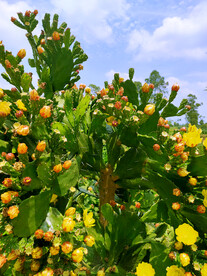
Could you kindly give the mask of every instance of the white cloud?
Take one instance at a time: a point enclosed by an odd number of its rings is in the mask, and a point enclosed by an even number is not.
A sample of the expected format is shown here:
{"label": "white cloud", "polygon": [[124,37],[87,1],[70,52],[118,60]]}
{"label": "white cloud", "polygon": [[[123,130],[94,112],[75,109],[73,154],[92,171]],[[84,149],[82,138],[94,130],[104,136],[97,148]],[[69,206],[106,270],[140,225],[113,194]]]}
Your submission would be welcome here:
{"label": "white cloud", "polygon": [[61,12],[67,16],[67,21],[75,31],[75,32],[79,32],[85,41],[95,43],[97,40],[104,41],[110,44],[113,40],[113,26],[119,26],[119,22],[125,22],[129,19],[126,13],[129,8],[129,4],[127,4],[127,0],[87,0],[89,1],[81,0],[76,1],[72,0],[51,0],[51,2],[54,6],[57,13]]}
{"label": "white cloud", "polygon": [[107,71],[109,72],[105,73],[105,77],[106,77],[108,82],[111,83],[114,78],[114,74],[117,73],[119,73],[119,76],[125,79],[125,80],[129,79],[129,74],[127,73],[122,73],[124,72],[121,73],[112,69],[113,70]]}
{"label": "white cloud", "polygon": [[182,58],[199,59],[207,59],[207,41],[206,37],[207,21],[206,12],[207,14],[207,2],[202,2],[196,6],[192,9],[190,13],[184,17],[168,17],[164,19],[161,26],[156,29],[152,32],[144,29],[138,30],[134,30],[130,33],[129,37],[129,41],[128,45],[127,50],[133,52],[137,60],[141,60],[143,59],[147,60],[158,59]]}

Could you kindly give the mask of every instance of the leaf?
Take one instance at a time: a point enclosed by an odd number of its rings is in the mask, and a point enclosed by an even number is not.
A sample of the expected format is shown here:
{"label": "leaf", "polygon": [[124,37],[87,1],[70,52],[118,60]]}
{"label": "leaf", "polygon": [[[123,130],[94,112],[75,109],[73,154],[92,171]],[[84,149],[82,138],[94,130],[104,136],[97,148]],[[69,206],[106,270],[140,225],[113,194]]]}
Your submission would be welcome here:
{"label": "leaf", "polygon": [[146,222],[165,222],[168,218],[168,212],[167,207],[164,201],[160,201],[152,205],[150,209],[141,217],[141,221]]}
{"label": "leaf", "polygon": [[140,134],[145,134],[149,135],[149,133],[150,133],[157,130],[157,124],[160,116],[158,111],[155,111],[153,115],[152,115],[140,126],[139,131]]}
{"label": "leaf", "polygon": [[19,213],[17,217],[12,220],[14,234],[20,237],[27,237],[33,234],[39,227],[45,218],[48,212],[51,195],[51,191],[46,191],[39,194],[40,195],[33,196],[23,201],[22,202],[19,206]]}
{"label": "leaf", "polygon": [[90,101],[90,97],[91,96],[87,95],[86,96],[82,98],[77,108],[74,113],[76,122],[76,124],[78,124],[80,120],[84,115],[88,107]]}
{"label": "leaf", "polygon": [[187,170],[191,172],[192,176],[202,176],[206,177],[207,173],[207,157],[204,155],[203,155],[196,157],[192,157],[191,160],[190,164],[188,166]]}
{"label": "leaf", "polygon": [[171,247],[166,247],[162,244],[158,242],[151,242],[150,261],[151,264],[154,269],[155,269],[156,275],[165,275],[166,273],[166,269],[167,267],[172,265],[172,262],[168,256],[169,252],[170,254]]}
{"label": "leaf", "polygon": [[78,181],[79,177],[79,171],[78,164],[76,159],[75,158],[72,162],[71,167],[67,170],[66,170],[61,174],[57,177],[57,181],[58,182],[54,183],[54,193],[60,196],[63,196],[67,194],[70,188],[71,187],[76,185]]}
{"label": "leaf", "polygon": [[30,76],[28,75],[30,74],[24,73],[21,77],[21,85],[24,91],[24,92],[28,92],[29,90],[30,85],[32,80]]}
{"label": "leaf", "polygon": [[137,147],[139,145],[139,141],[137,135],[136,128],[135,130],[134,126],[127,126],[123,128],[120,136],[121,143],[129,147]]}
{"label": "leaf", "polygon": [[31,191],[33,190],[42,188],[42,182],[40,178],[39,179],[36,171],[36,162],[34,161],[29,163],[26,166],[26,167],[23,172],[22,177],[22,178],[26,177],[30,177],[32,180],[29,186],[24,186],[24,190]]}
{"label": "leaf", "polygon": [[207,214],[200,214],[197,212],[189,208],[185,207],[181,210],[182,215],[183,215],[188,218],[187,219],[193,223],[198,230],[204,233],[207,233]]}
{"label": "leaf", "polygon": [[52,182],[53,181],[51,171],[51,167],[49,162],[42,162],[38,165],[37,169],[37,173],[40,180],[41,179],[42,182],[47,186],[49,186]]}
{"label": "leaf", "polygon": [[59,212],[57,208],[51,207],[50,207],[46,218],[41,227],[42,230],[46,232],[46,231],[50,231],[54,232],[58,230],[61,231],[62,229],[63,215]]}
{"label": "leaf", "polygon": [[73,67],[73,61],[71,51],[64,48],[62,48],[61,51],[57,52],[58,53],[54,56],[53,57],[52,63],[50,67],[51,71],[51,80],[55,91],[64,89],[65,85],[69,83],[70,82],[71,74]]}
{"label": "leaf", "polygon": [[141,175],[145,160],[146,160],[146,155],[144,151],[140,149],[132,148],[125,152],[125,153],[122,158],[118,161],[116,170],[114,173],[114,175],[118,175],[119,177],[124,179],[129,178],[133,178],[140,177]]}
{"label": "leaf", "polygon": [[1,140],[0,141],[0,152],[7,152],[8,142]]}
{"label": "leaf", "polygon": [[133,104],[134,105],[138,106],[138,94],[137,89],[134,83],[130,80],[126,80],[126,81],[122,83],[122,85],[124,89],[124,95],[128,97],[129,102]]}
{"label": "leaf", "polygon": [[172,104],[170,103],[168,103],[168,104],[163,110],[161,114],[161,116],[165,118],[165,117],[169,117],[176,116],[178,111],[178,108]]}
{"label": "leaf", "polygon": [[109,204],[108,203],[104,204],[101,208],[101,211],[104,217],[109,223],[113,224],[114,218],[114,214],[112,206]]}

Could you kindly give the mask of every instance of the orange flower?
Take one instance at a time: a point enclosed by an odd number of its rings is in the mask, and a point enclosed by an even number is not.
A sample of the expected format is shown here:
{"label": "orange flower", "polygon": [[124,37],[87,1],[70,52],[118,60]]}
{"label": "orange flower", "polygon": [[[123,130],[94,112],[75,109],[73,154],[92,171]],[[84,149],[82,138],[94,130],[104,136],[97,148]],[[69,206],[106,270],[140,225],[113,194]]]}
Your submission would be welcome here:
{"label": "orange flower", "polygon": [[178,196],[182,193],[181,192],[180,189],[176,188],[174,189],[173,190],[173,195]]}
{"label": "orange flower", "polygon": [[51,241],[53,238],[53,233],[51,231],[47,231],[44,236],[44,240],[47,241]]}
{"label": "orange flower", "polygon": [[72,163],[72,161],[70,160],[68,160],[64,162],[63,167],[65,169],[69,169]]}
{"label": "orange flower", "polygon": [[65,216],[71,216],[75,214],[76,210],[76,208],[72,207],[68,208],[65,212]]}
{"label": "orange flower", "polygon": [[53,171],[57,173],[61,172],[62,170],[62,165],[61,164],[57,164],[59,165],[55,165],[53,168]]}
{"label": "orange flower", "polygon": [[35,101],[39,100],[40,96],[39,98],[38,92],[34,89],[30,92],[30,99],[31,101]]}
{"label": "orange flower", "polygon": [[38,54],[42,54],[44,51],[44,49],[39,45],[37,48]]}
{"label": "orange flower", "polygon": [[54,40],[56,41],[60,40],[60,36],[58,32],[56,31],[54,31],[52,35]]}
{"label": "orange flower", "polygon": [[152,116],[155,111],[155,105],[153,104],[149,104],[147,105],[146,105],[144,109],[144,113],[151,116],[151,114]]}
{"label": "orange flower", "polygon": [[5,178],[3,182],[2,181],[3,185],[7,188],[10,188],[12,185],[12,179],[10,178]]}
{"label": "orange flower", "polygon": [[17,150],[19,154],[26,154],[28,149],[27,145],[24,143],[19,143],[18,146]]}
{"label": "orange flower", "polygon": [[19,212],[19,208],[16,206],[10,206],[7,213],[11,220],[12,219],[13,219],[18,216]]}
{"label": "orange flower", "polygon": [[46,146],[46,142],[45,141],[41,141],[41,143],[40,141],[36,147],[36,150],[40,152],[43,152],[45,150]]}
{"label": "orange flower", "polygon": [[149,86],[146,82],[142,87],[142,92],[147,93],[149,92]]}
{"label": "orange flower", "polygon": [[26,56],[26,50],[24,49],[23,49],[19,50],[19,52],[17,54],[18,57],[22,59]]}
{"label": "orange flower", "polygon": [[193,177],[190,177],[188,181],[190,185],[191,184],[193,186],[195,186],[197,183],[197,179]]}
{"label": "orange flower", "polygon": [[84,239],[85,244],[90,247],[92,247],[94,245],[95,241],[94,237],[90,235],[87,235]]}
{"label": "orange flower", "polygon": [[22,125],[18,127],[17,130],[16,129],[18,135],[27,136],[29,133],[29,126],[27,125]]}
{"label": "orange flower", "polygon": [[51,110],[50,106],[44,106],[40,109],[40,113],[41,117],[46,118],[52,117],[51,116]]}
{"label": "orange flower", "polygon": [[181,206],[180,203],[176,202],[172,203],[172,209],[175,210],[179,210]]}
{"label": "orange flower", "polygon": [[67,241],[68,242],[65,242],[61,245],[62,251],[66,254],[70,253],[73,249],[73,247],[72,243],[71,243]]}
{"label": "orange flower", "polygon": [[2,194],[1,195],[1,199],[2,203],[6,204],[10,202],[12,199],[12,197],[10,193],[6,192]]}
{"label": "orange flower", "polygon": [[44,235],[44,231],[41,229],[37,229],[34,234],[36,239],[42,239]]}
{"label": "orange flower", "polygon": [[51,246],[50,249],[50,254],[53,255],[57,255],[59,253],[60,247],[58,246]]}

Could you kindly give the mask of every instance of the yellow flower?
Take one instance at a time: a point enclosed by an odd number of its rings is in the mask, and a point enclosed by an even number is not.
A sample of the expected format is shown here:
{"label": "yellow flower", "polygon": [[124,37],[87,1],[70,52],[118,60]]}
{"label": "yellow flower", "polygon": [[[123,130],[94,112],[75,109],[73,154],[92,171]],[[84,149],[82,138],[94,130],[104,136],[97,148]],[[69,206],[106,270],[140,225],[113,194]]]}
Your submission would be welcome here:
{"label": "yellow flower", "polygon": [[203,267],[201,269],[201,275],[203,276],[207,276],[207,263],[205,263]]}
{"label": "yellow flower", "polygon": [[193,227],[188,224],[185,223],[181,225],[175,230],[176,236],[177,234],[177,239],[179,242],[183,242],[186,245],[190,245],[194,244],[197,240],[198,236],[198,232],[193,229]]}
{"label": "yellow flower", "polygon": [[194,125],[189,124],[188,131],[188,132],[183,134],[183,141],[187,143],[185,144],[189,147],[194,147],[198,145],[200,142],[201,144],[202,138],[201,139],[200,135],[202,131],[203,130],[199,129]]}
{"label": "yellow flower", "polygon": [[11,111],[10,106],[9,108],[10,104],[9,102],[1,101],[0,102],[0,117],[5,117],[9,115]]}
{"label": "yellow flower", "polygon": [[204,196],[203,204],[206,208],[207,206],[207,190],[204,190],[203,188],[202,193],[203,197]]}
{"label": "yellow flower", "polygon": [[21,100],[17,100],[16,104],[19,109],[23,111],[27,111],[27,109],[24,104]]}
{"label": "yellow flower", "polygon": [[204,142],[203,140],[203,145],[207,151],[207,138],[205,138]]}
{"label": "yellow flower", "polygon": [[83,212],[83,221],[85,226],[89,228],[95,226],[95,219],[93,217],[93,213],[91,212],[90,211],[88,215],[87,213],[87,209],[86,208]]}
{"label": "yellow flower", "polygon": [[95,241],[94,237],[90,235],[87,235],[84,239],[85,244],[90,247],[92,247],[94,245]]}
{"label": "yellow flower", "polygon": [[185,274],[185,270],[182,268],[177,267],[176,265],[171,265],[173,266],[167,267],[167,272],[166,276],[184,276]]}
{"label": "yellow flower", "polygon": [[181,253],[180,256],[180,260],[183,267],[184,265],[184,267],[190,264],[190,259],[189,255],[185,253]]}
{"label": "yellow flower", "polygon": [[155,275],[155,271],[152,266],[151,264],[144,262],[141,263],[140,262],[136,269],[136,273],[134,273],[138,276],[153,276]]}

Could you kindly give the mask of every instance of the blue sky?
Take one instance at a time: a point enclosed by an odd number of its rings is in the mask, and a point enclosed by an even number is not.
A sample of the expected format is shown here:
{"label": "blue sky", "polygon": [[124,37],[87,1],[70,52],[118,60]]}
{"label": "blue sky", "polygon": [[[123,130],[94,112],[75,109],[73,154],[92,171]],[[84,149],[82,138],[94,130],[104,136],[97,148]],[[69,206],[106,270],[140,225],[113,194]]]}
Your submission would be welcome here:
{"label": "blue sky", "polygon": [[[157,0],[63,0],[50,0],[46,1],[40,0],[32,1],[0,0],[0,15],[1,19],[0,30],[0,38],[5,46],[15,54],[21,48],[26,48],[28,58],[31,54],[23,31],[17,28],[10,21],[11,16],[17,16],[15,12],[38,9],[39,13],[37,18],[40,22],[45,12],[58,13],[60,17],[60,22],[65,21],[89,57],[88,61],[84,63],[84,69],[81,73],[81,82],[87,85],[93,83],[103,88],[105,80],[111,82],[114,73],[119,72],[122,77],[127,78],[128,68],[135,67],[135,75],[134,79],[143,83],[153,70],[157,70],[170,83],[169,90],[172,84],[176,82],[180,85],[179,95],[174,104],[177,104],[190,93],[195,94],[200,102],[204,102],[198,111],[205,117],[203,121],[207,121],[207,91],[204,91],[207,86],[207,38],[206,34],[207,28],[207,0],[193,0],[167,0],[163,1]],[[0,79],[0,84],[4,89],[5,83]],[[41,25],[39,25],[37,32],[41,31]]]}

